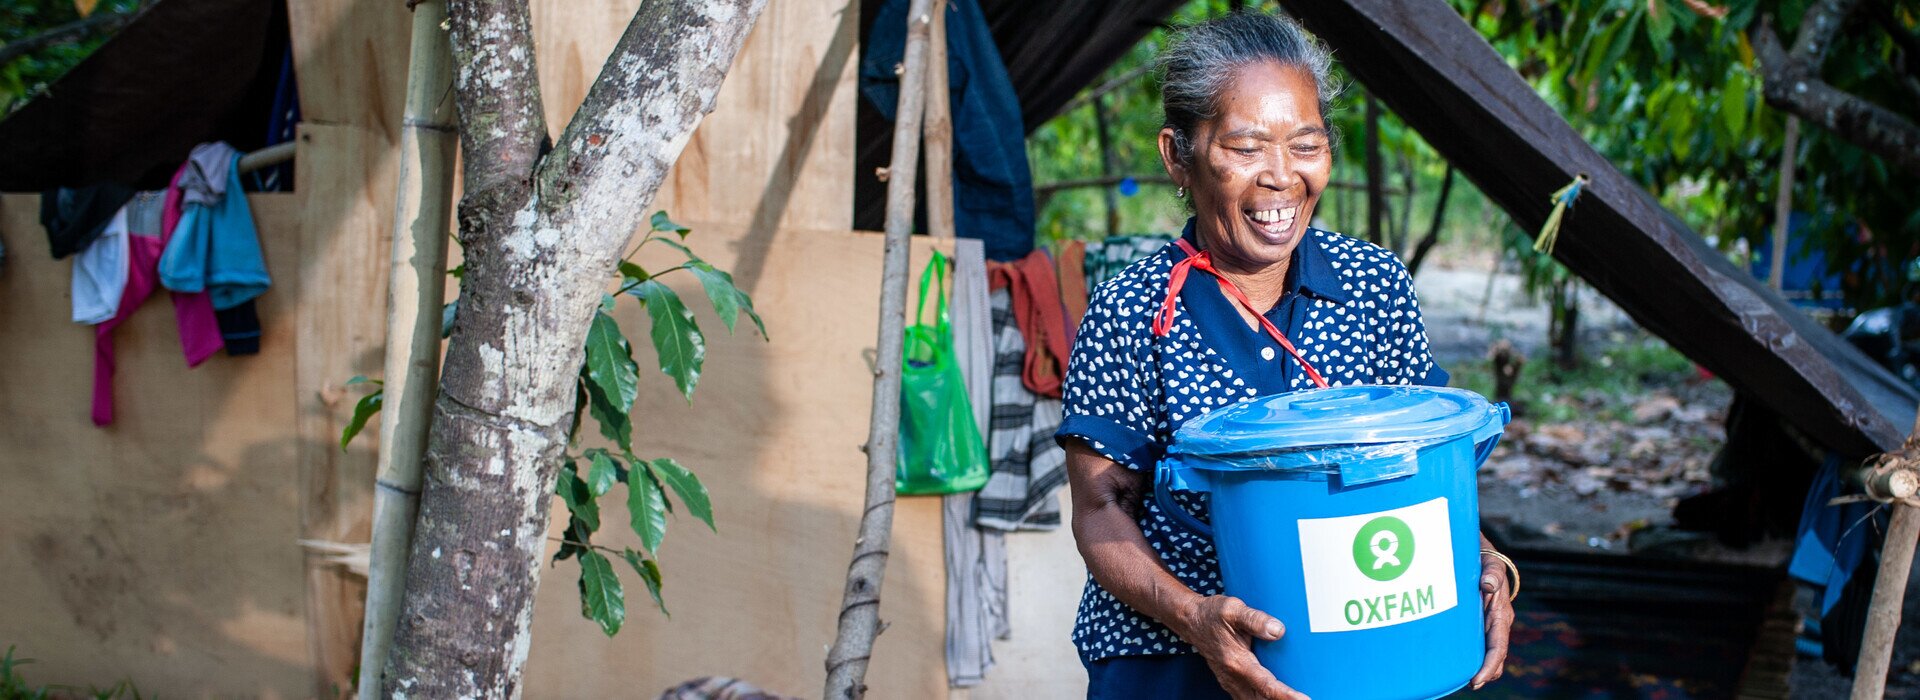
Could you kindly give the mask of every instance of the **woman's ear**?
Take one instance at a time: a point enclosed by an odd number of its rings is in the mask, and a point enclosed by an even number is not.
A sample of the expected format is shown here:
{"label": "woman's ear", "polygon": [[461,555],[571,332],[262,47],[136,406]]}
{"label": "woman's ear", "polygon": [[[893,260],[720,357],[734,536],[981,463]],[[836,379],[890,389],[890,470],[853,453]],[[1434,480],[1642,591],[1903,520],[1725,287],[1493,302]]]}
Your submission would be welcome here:
{"label": "woman's ear", "polygon": [[1163,127],[1160,131],[1158,137],[1158,148],[1164,167],[1176,186],[1184,188],[1188,185],[1189,172],[1186,166],[1179,158],[1179,152],[1176,142],[1175,130],[1171,127]]}

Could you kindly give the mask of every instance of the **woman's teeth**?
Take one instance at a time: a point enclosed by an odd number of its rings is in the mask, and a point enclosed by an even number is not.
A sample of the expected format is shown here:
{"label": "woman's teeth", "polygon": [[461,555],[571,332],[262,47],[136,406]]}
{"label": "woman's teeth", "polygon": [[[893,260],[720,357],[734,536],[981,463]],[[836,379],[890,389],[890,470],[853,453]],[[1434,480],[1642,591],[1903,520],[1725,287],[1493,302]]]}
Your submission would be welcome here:
{"label": "woman's teeth", "polygon": [[1283,220],[1291,221],[1296,216],[1297,208],[1290,207],[1282,209],[1254,210],[1250,212],[1250,217],[1257,222],[1264,223],[1277,223]]}

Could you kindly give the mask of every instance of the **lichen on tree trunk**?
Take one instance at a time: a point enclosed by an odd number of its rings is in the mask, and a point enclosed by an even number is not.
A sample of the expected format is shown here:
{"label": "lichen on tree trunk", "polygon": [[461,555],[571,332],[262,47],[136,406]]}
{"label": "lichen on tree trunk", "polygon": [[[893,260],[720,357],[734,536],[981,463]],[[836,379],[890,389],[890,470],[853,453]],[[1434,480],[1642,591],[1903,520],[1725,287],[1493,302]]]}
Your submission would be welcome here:
{"label": "lichen on tree trunk", "polygon": [[387,697],[518,698],[549,521],[549,503],[574,404],[575,384],[588,326],[622,248],[700,118],[711,109],[726,71],[764,5],[764,0],[651,0],[641,5],[578,112],[549,153],[541,155],[548,130],[542,116],[526,0],[471,0],[448,3],[466,185],[458,230],[467,270],[461,281],[461,309],[448,345],[427,453],[426,478],[407,575],[407,594],[383,680]]}

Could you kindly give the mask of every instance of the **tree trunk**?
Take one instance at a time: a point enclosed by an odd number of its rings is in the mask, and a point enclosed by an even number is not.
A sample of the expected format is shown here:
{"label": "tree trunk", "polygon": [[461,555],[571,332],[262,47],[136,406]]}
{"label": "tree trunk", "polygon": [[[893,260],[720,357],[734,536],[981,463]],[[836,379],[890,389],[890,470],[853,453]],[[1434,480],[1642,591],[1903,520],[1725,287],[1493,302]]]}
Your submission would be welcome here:
{"label": "tree trunk", "polygon": [[1370,94],[1365,97],[1364,137],[1367,196],[1368,235],[1369,241],[1377,245],[1386,245],[1386,221],[1383,166],[1379,138],[1379,105]]}
{"label": "tree trunk", "polygon": [[449,23],[455,59],[455,101],[460,114],[465,189],[458,232],[465,256],[460,313],[448,345],[427,451],[426,477],[406,581],[406,599],[387,663],[383,692],[390,697],[518,698],[548,525],[550,497],[574,403],[575,381],[589,323],[624,245],[698,121],[711,108],[726,72],[765,0],[651,0],[641,5],[576,115],[546,156],[541,154],[546,136],[526,0],[469,0],[449,3]]}
{"label": "tree trunk", "polygon": [[1452,165],[1448,163],[1443,178],[1443,183],[1436,202],[1429,230],[1414,248],[1407,265],[1410,275],[1417,275],[1430,251],[1436,243],[1443,225],[1455,174]]}

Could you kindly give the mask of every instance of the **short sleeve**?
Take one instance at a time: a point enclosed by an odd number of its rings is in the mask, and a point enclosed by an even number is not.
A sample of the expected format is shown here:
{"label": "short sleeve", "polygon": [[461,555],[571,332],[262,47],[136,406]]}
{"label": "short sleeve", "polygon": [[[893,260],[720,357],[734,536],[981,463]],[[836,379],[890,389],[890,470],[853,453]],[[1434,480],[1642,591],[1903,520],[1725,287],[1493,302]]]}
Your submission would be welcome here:
{"label": "short sleeve", "polygon": [[1063,419],[1055,437],[1063,445],[1075,437],[1106,458],[1135,470],[1150,470],[1158,459],[1159,447],[1152,437],[1154,399],[1151,394],[1160,383],[1153,380],[1151,355],[1152,339],[1147,327],[1148,312],[1138,293],[1128,287],[1129,278],[1119,278],[1102,285],[1093,297],[1076,336],[1063,389]]}
{"label": "short sleeve", "polygon": [[1388,314],[1388,376],[1397,383],[1430,386],[1447,386],[1451,376],[1434,361],[1411,275],[1397,259],[1389,258],[1391,269],[1388,273],[1393,281],[1392,306]]}

